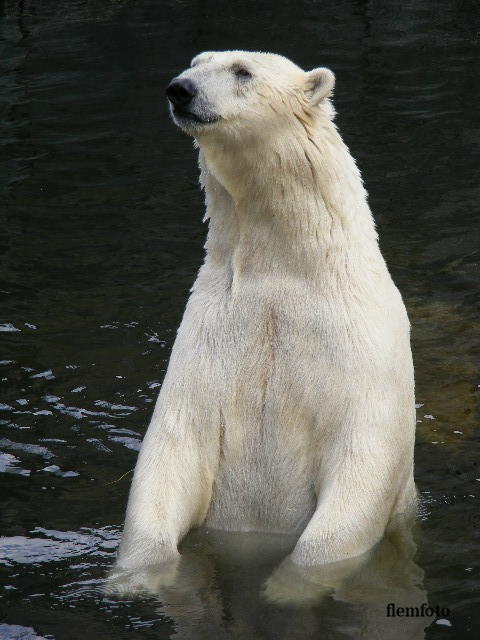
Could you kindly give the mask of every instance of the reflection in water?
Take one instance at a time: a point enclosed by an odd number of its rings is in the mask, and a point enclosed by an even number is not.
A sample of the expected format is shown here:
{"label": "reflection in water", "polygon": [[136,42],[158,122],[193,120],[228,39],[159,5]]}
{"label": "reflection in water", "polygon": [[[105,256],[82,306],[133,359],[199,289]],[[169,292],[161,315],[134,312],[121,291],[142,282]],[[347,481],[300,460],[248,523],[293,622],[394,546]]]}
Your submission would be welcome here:
{"label": "reflection in water", "polygon": [[[177,638],[290,638],[317,637],[318,633],[336,627],[340,637],[392,640],[423,639],[425,627],[432,621],[425,617],[387,617],[387,604],[393,602],[398,607],[418,607],[427,602],[427,595],[422,586],[423,572],[414,561],[416,549],[412,536],[412,524],[398,519],[385,537],[369,554],[351,560],[317,567],[300,567],[291,562],[288,555],[295,543],[295,537],[254,533],[235,533],[201,529],[192,532],[183,542],[181,559],[133,572],[115,569],[109,578],[107,592],[118,597],[129,598],[148,593],[156,597],[158,610],[174,620]],[[339,626],[336,616],[342,616]]]}

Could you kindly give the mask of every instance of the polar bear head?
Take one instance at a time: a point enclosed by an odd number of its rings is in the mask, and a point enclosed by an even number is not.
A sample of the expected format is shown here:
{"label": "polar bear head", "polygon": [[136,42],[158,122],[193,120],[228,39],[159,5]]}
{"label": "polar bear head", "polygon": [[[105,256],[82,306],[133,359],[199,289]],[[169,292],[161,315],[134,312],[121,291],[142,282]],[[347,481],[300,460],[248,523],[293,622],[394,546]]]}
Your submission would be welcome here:
{"label": "polar bear head", "polygon": [[258,140],[272,134],[286,133],[289,122],[302,121],[311,123],[317,114],[326,113],[331,117],[333,112],[328,99],[334,87],[334,75],[329,69],[319,67],[306,72],[283,56],[269,53],[238,51],[205,52],[194,57],[189,68],[173,79],[166,90],[173,120],[180,128],[197,139],[201,145],[203,139],[212,137],[245,143],[251,138]]}

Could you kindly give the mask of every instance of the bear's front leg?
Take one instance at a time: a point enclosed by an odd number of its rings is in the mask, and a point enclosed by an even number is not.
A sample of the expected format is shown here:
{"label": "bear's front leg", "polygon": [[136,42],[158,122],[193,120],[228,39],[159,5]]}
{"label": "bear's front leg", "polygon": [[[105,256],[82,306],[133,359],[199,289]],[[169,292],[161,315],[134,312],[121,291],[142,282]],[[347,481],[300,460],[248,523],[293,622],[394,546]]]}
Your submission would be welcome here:
{"label": "bear's front leg", "polygon": [[414,430],[413,412],[406,409],[403,413],[387,410],[395,406],[395,402],[387,402],[384,397],[367,406],[375,408],[375,415],[368,417],[365,406],[360,401],[344,423],[337,428],[330,441],[322,444],[328,453],[321,460],[316,480],[317,504],[316,510],[299,539],[291,556],[292,561],[299,565],[318,565],[336,562],[360,556],[373,547],[383,536],[391,517],[397,513],[411,511],[415,504],[415,489],[413,479],[413,452]]}
{"label": "bear's front leg", "polygon": [[172,390],[167,378],[158,399],[157,405],[139,454],[129,498],[123,534],[116,565],[120,569],[134,569],[175,559],[179,556],[177,545],[190,528],[203,522],[209,506],[216,463],[215,435],[212,418],[215,412],[212,406],[208,412],[192,403],[191,391]]}

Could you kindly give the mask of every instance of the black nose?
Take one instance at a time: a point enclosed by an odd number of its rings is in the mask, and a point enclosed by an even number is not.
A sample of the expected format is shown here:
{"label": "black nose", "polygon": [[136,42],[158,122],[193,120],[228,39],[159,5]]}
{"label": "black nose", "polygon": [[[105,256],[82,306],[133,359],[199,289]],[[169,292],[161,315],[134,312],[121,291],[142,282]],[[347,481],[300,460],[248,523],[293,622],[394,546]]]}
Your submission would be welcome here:
{"label": "black nose", "polygon": [[187,105],[197,93],[197,88],[193,81],[186,78],[182,79],[173,79],[166,89],[166,93],[169,100],[174,106]]}

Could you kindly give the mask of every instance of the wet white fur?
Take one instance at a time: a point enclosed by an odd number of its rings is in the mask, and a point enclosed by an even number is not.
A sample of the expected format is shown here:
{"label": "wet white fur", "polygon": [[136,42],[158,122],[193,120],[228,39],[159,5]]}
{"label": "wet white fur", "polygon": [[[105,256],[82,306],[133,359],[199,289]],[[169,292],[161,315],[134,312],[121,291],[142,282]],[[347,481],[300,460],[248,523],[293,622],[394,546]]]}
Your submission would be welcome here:
{"label": "wet white fur", "polygon": [[[229,530],[293,531],[300,535],[291,559],[302,566],[323,563],[360,555],[380,539],[392,515],[409,510],[416,500],[413,478],[414,390],[408,319],[402,299],[389,274],[378,247],[376,231],[358,169],[332,121],[334,113],[329,97],[334,83],[333,73],[322,68],[307,73],[280,55],[233,51],[200,54],[183,74],[199,86],[196,107],[200,114],[221,116],[217,123],[182,127],[195,138],[200,150],[201,184],[205,190],[209,225],[205,260],[194,285],[176,339],[162,389],[138,459],[130,495],[118,565],[127,568],[175,558],[179,541],[192,527],[200,525]],[[238,78],[231,69],[244,64],[254,76]]]}

